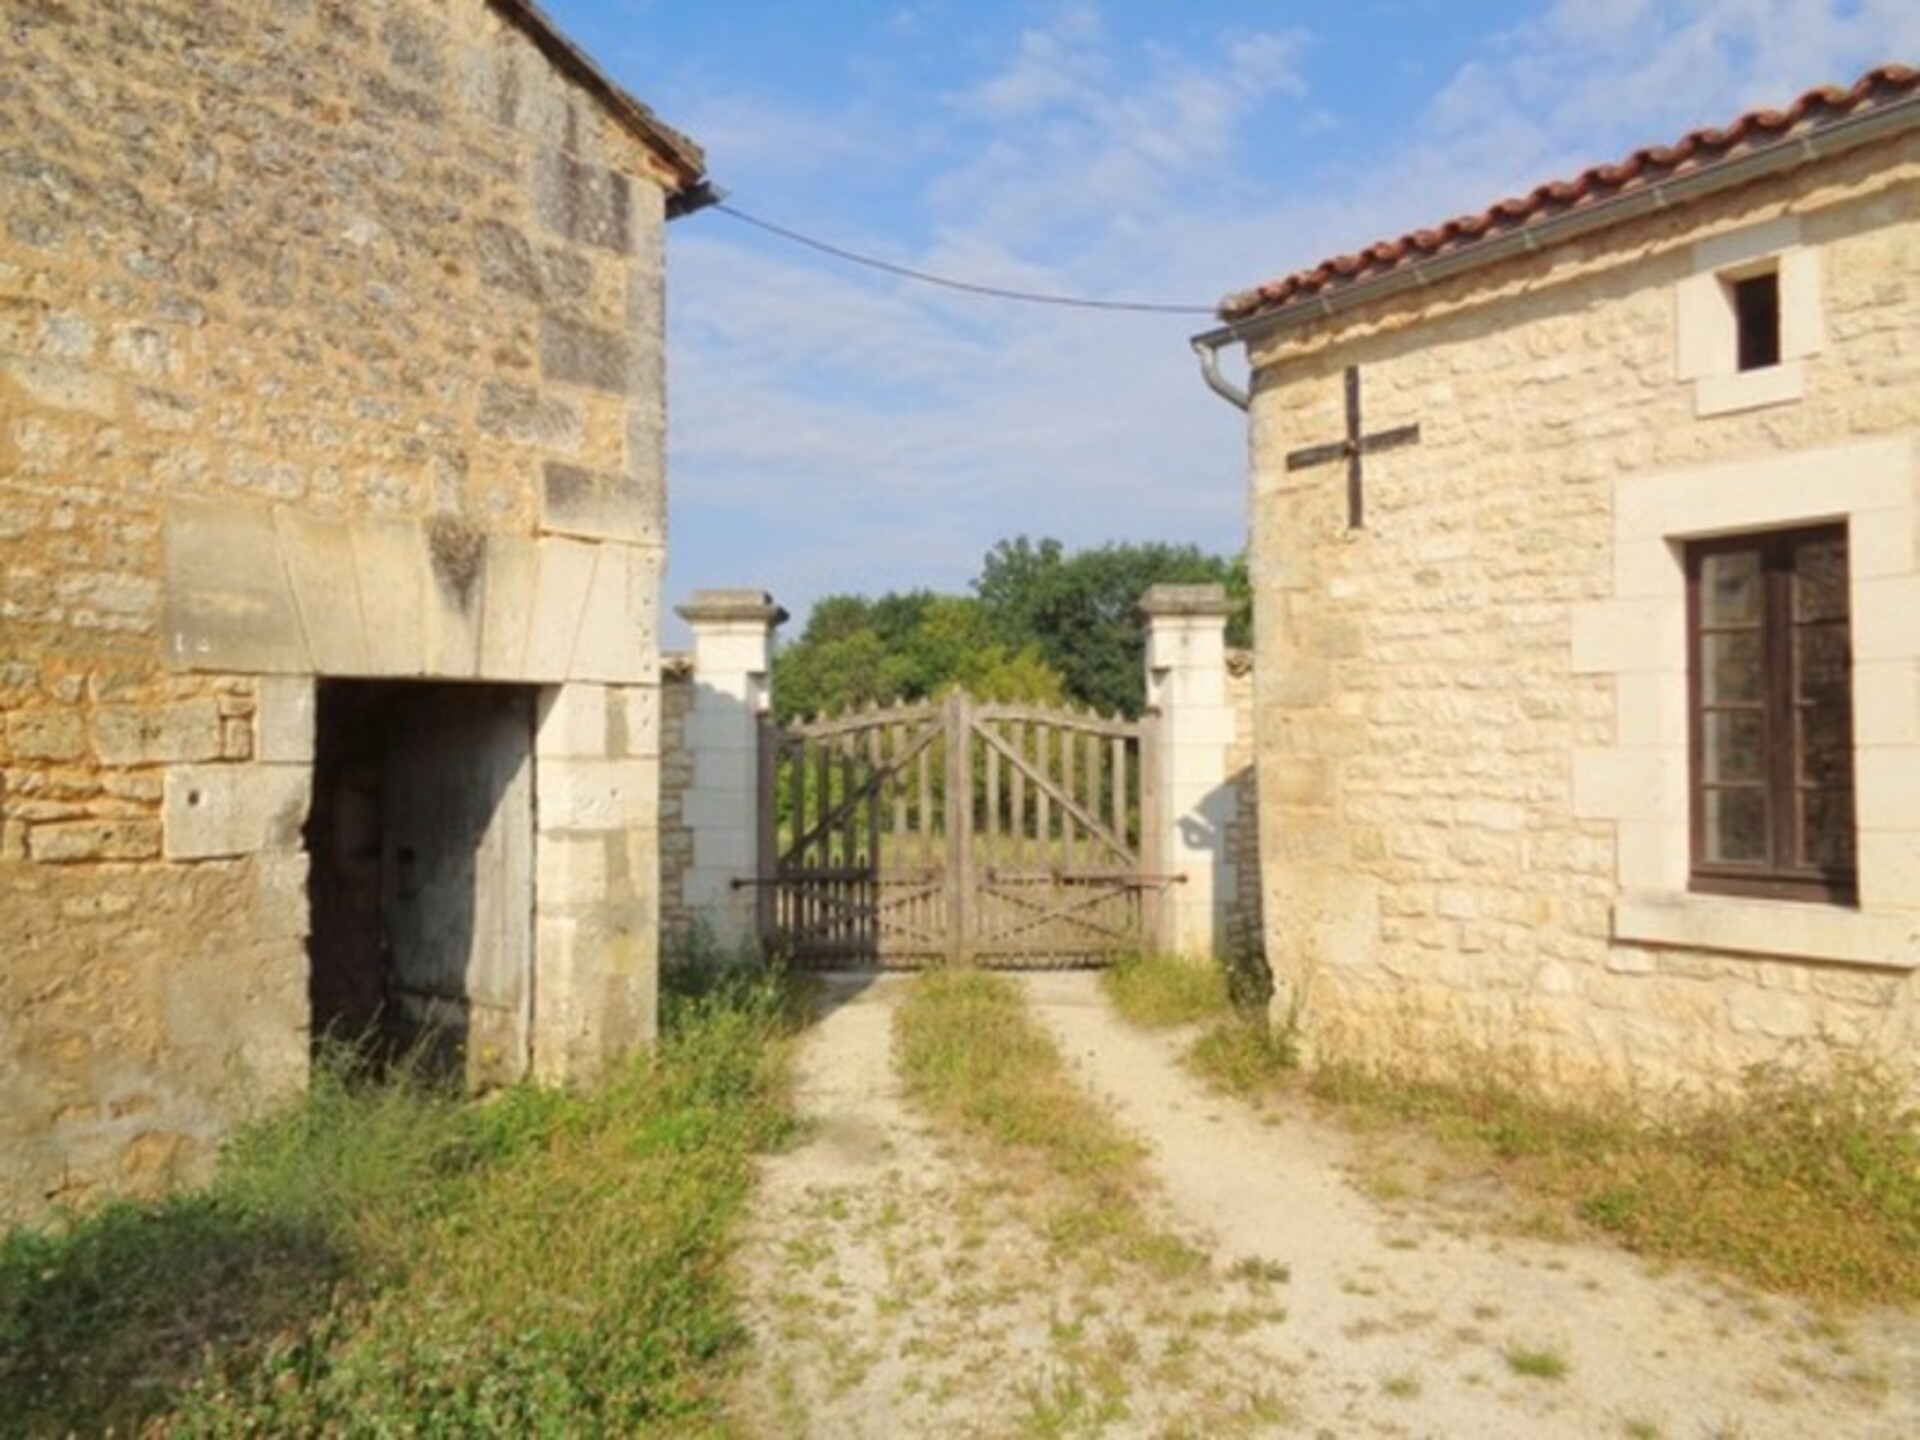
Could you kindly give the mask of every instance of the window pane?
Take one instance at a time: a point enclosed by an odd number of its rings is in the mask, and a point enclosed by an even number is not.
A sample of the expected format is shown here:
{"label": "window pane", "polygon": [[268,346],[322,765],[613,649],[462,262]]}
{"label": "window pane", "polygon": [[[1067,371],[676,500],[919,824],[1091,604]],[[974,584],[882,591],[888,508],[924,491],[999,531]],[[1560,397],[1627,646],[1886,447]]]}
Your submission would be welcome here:
{"label": "window pane", "polygon": [[1797,678],[1796,698],[1803,702],[1821,704],[1838,702],[1844,704],[1848,691],[1848,629],[1843,623],[1797,626],[1794,634]]}
{"label": "window pane", "polygon": [[1794,619],[1799,620],[1844,619],[1848,612],[1848,580],[1846,543],[1841,536],[1804,541],[1794,547]]}
{"label": "window pane", "polygon": [[1704,792],[1705,852],[1709,860],[1719,862],[1746,862],[1763,861],[1767,858],[1765,795],[1759,788],[1711,789]]}
{"label": "window pane", "polygon": [[1732,288],[1737,334],[1737,367],[1741,372],[1778,365],[1780,357],[1780,325],[1779,276],[1776,270],[1734,282]]}
{"label": "window pane", "polygon": [[1704,777],[1709,783],[1759,781],[1764,775],[1762,716],[1755,710],[1710,712],[1703,717],[1703,749]]}
{"label": "window pane", "polygon": [[1798,727],[1799,781],[1828,788],[1851,787],[1851,715],[1847,626],[1844,621],[1836,623],[1797,626],[1794,632],[1796,721]]}
{"label": "window pane", "polygon": [[1856,866],[1852,791],[1842,789],[1803,792],[1801,806],[1802,863],[1830,871],[1853,872]]}
{"label": "window pane", "polygon": [[1701,558],[1699,592],[1701,621],[1707,627],[1759,623],[1762,594],[1760,561],[1757,550],[1709,553]]}
{"label": "window pane", "polygon": [[1826,787],[1846,787],[1852,783],[1850,715],[1843,707],[1803,708],[1800,713],[1801,736],[1799,777],[1800,783]]}
{"label": "window pane", "polygon": [[1707,703],[1752,702],[1761,699],[1762,669],[1760,637],[1758,630],[1701,636],[1702,699]]}

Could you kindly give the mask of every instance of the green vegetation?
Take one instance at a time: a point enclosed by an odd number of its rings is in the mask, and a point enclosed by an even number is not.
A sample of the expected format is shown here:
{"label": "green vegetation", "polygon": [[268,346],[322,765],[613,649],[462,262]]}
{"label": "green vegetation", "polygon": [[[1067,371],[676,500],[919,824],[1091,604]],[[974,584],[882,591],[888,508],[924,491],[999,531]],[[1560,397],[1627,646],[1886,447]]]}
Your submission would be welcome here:
{"label": "green vegetation", "polygon": [[1570,1363],[1559,1350],[1549,1347],[1536,1348],[1521,1346],[1513,1346],[1506,1349],[1504,1357],[1509,1368],[1513,1373],[1530,1378],[1552,1381],[1563,1380],[1570,1372]]}
{"label": "green vegetation", "polygon": [[1005,977],[964,969],[928,972],[917,980],[896,1015],[897,1058],[909,1093],[921,1106],[996,1150],[1012,1169],[1026,1171],[1045,1198],[1047,1235],[1062,1253],[1139,1264],[1164,1280],[1196,1275],[1207,1267],[1206,1257],[1153,1223],[1142,1202],[1147,1183],[1142,1145],[1116,1129],[1102,1108],[1072,1083],[1056,1047],[1025,1012],[1017,986]]}
{"label": "green vegetation", "polygon": [[1466,1079],[1443,1083],[1373,1068],[1328,1063],[1311,1075],[1310,1089],[1356,1120],[1413,1121],[1472,1163],[1491,1166],[1526,1193],[1613,1236],[1640,1254],[1712,1264],[1771,1289],[1835,1301],[1912,1303],[1920,1298],[1920,1120],[1885,1075],[1843,1067],[1816,1079],[1764,1068],[1750,1073],[1740,1094],[1650,1119],[1620,1097],[1574,1106],[1547,1101],[1517,1068],[1485,1057],[1455,1066]]}
{"label": "green vegetation", "polygon": [[1163,956],[1133,956],[1116,963],[1103,977],[1107,993],[1121,1016],[1145,1029],[1200,1025],[1203,1031],[1185,1056],[1188,1064],[1203,1080],[1223,1092],[1251,1099],[1274,1090],[1292,1076],[1296,1058],[1290,1034],[1274,1027],[1266,1010],[1271,980],[1257,958],[1223,962],[1201,962]]}
{"label": "green vegetation", "polygon": [[1410,1400],[1418,1398],[1422,1390],[1422,1385],[1418,1376],[1410,1372],[1401,1372],[1383,1378],[1380,1383],[1382,1392],[1395,1399]]}
{"label": "green vegetation", "polygon": [[1230,643],[1249,644],[1250,593],[1243,561],[1207,555],[1191,545],[1113,544],[1068,555],[1057,540],[1000,542],[986,557],[970,596],[918,591],[877,597],[831,596],[815,604],[804,632],[775,657],[774,702],[782,722],[806,716],[836,715],[867,705],[926,699],[957,685],[983,701],[1053,704],[1069,701],[1104,714],[1137,716],[1144,702],[1144,631],[1135,612],[1147,588],[1156,583],[1224,582],[1242,609],[1229,623]]}
{"label": "green vegetation", "polygon": [[703,964],[687,969],[666,996],[659,1050],[585,1092],[519,1086],[476,1103],[436,1090],[418,1078],[372,1083],[346,1053],[318,1067],[307,1098],[236,1137],[210,1187],[158,1203],[112,1205],[61,1230],[17,1231],[0,1243],[0,1413],[24,1433],[688,1433],[717,1423],[719,1386],[743,1337],[723,1267],[730,1231],[751,1188],[754,1155],[789,1133],[783,1081],[791,1011],[783,981],[754,967]]}
{"label": "green vegetation", "polygon": [[1172,1028],[1220,1018],[1229,1011],[1230,995],[1225,969],[1208,962],[1191,962],[1163,957],[1124,956],[1103,974],[1103,984],[1117,1011],[1131,1023],[1144,1028]]}
{"label": "green vegetation", "polygon": [[1066,697],[1065,681],[1032,642],[1009,645],[998,638],[986,610],[974,599],[919,591],[871,600],[855,596],[831,596],[817,603],[799,640],[782,647],[775,660],[773,692],[779,719],[842,714],[865,706],[930,698],[956,685],[983,700],[1011,703],[1060,704]]}
{"label": "green vegetation", "polygon": [[[1493,1169],[1528,1202],[1535,1227],[1566,1233],[1585,1224],[1648,1256],[1710,1264],[1771,1289],[1845,1303],[1920,1301],[1920,1118],[1885,1075],[1844,1066],[1816,1079],[1767,1068],[1751,1072],[1739,1094],[1650,1116],[1625,1097],[1593,1095],[1578,1105],[1547,1101],[1525,1066],[1490,1055],[1457,1054],[1448,1083],[1385,1067],[1325,1062],[1304,1076],[1295,1071],[1291,1037],[1268,1024],[1257,966],[1206,968],[1159,956],[1117,964],[1105,981],[1120,1014],[1144,1026],[1204,1025],[1187,1062],[1216,1088],[1255,1101],[1307,1094],[1334,1105],[1343,1119],[1360,1127],[1415,1124],[1468,1167]],[[1404,1191],[1399,1177],[1377,1182]]]}
{"label": "green vegetation", "polygon": [[1021,537],[996,544],[986,557],[973,589],[1003,644],[1033,643],[1064,679],[1068,696],[1096,712],[1136,716],[1144,703],[1144,633],[1136,611],[1147,589],[1157,583],[1222,583],[1240,608],[1228,625],[1228,643],[1244,647],[1251,643],[1251,592],[1244,559],[1206,555],[1195,546],[1158,543],[1112,544],[1068,554],[1057,540],[1043,539],[1037,545]]}

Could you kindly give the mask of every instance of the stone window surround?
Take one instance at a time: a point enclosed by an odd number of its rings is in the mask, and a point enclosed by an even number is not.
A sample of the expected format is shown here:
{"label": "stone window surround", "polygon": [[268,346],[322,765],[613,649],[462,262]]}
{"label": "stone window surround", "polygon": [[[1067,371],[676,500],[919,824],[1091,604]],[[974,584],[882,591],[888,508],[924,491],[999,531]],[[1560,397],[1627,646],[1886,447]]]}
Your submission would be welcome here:
{"label": "stone window surround", "polygon": [[[1823,830],[1817,806],[1796,804],[1814,734],[1800,713],[1803,696],[1794,684],[1794,653],[1803,629],[1796,613],[1806,588],[1811,547],[1837,548],[1841,575],[1846,573],[1846,527],[1770,529],[1708,540],[1690,540],[1682,547],[1689,574],[1690,729],[1698,746],[1690,776],[1696,835],[1692,887],[1699,891],[1771,899],[1796,899],[1852,905],[1855,873],[1849,854],[1842,869],[1838,856],[1851,850],[1854,833],[1852,791],[1851,664],[1847,664],[1839,705],[1847,718],[1843,776],[1823,774],[1808,785],[1807,801],[1845,794],[1845,818],[1829,813]],[[1708,654],[1712,632],[1743,635],[1754,648],[1753,693],[1728,693],[1710,684]],[[1757,836],[1732,831],[1735,846],[1749,837],[1758,841],[1758,853],[1715,855],[1716,842],[1725,843],[1730,832],[1717,830],[1711,818],[1711,795],[1744,793],[1763,798]],[[1751,736],[1753,773],[1716,775],[1709,735],[1715,718],[1735,720],[1745,717],[1760,722]],[[1752,563],[1751,612],[1710,615],[1708,566],[1716,559]],[[1851,659],[1851,615],[1843,607],[1835,614],[1822,611],[1809,628],[1839,637],[1842,654]],[[1823,851],[1828,863],[1812,864],[1798,858],[1809,851]],[[1846,606],[1845,583],[1833,600]],[[1830,695],[1816,710],[1836,704]]]}
{"label": "stone window surround", "polygon": [[[1618,897],[1613,911],[1612,940],[1626,944],[1709,949],[1910,970],[1920,968],[1920,621],[1920,515],[1916,515],[1914,443],[1901,436],[1622,479],[1614,497],[1614,599],[1576,607],[1572,627],[1573,671],[1612,677],[1616,695],[1616,744],[1575,752],[1572,778],[1575,814],[1616,824]],[[1753,900],[1689,892],[1689,810],[1683,553],[1685,542],[1717,535],[1837,521],[1848,524],[1854,628],[1854,730],[1860,902],[1853,909],[1800,901]]]}
{"label": "stone window surround", "polygon": [[[1822,349],[1823,333],[1819,252],[1802,244],[1799,217],[1789,215],[1700,241],[1692,247],[1693,272],[1676,287],[1676,368],[1679,379],[1692,383],[1696,416],[1701,418],[1796,401],[1805,393],[1805,360]],[[1738,368],[1738,324],[1731,283],[1771,271],[1779,276],[1780,360],[1776,365],[1743,371]]]}

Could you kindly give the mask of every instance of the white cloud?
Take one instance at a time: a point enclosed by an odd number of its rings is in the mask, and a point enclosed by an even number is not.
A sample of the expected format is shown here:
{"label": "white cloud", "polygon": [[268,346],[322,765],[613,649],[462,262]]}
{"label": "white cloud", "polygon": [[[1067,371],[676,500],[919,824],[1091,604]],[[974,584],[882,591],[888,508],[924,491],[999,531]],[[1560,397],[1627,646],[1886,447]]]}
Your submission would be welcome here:
{"label": "white cloud", "polygon": [[[1226,292],[1496,200],[1828,80],[1848,80],[1867,63],[1920,53],[1920,7],[1907,0],[1556,0],[1526,23],[1466,45],[1467,59],[1433,86],[1405,134],[1383,137],[1357,123],[1339,84],[1315,79],[1323,48],[1298,29],[1230,30],[1180,45],[1130,35],[1116,10],[1080,2],[998,43],[951,47],[951,84],[900,110],[859,94],[813,107],[715,96],[688,120],[749,212],[768,191],[795,207],[767,217],[903,264],[1013,288],[1209,304]],[[1071,544],[1160,537],[1229,551],[1244,541],[1244,420],[1201,387],[1184,338],[1208,319],[1098,316],[968,298],[857,269],[758,237],[722,215],[676,225],[672,244],[673,594],[712,584],[765,586],[796,609],[829,591],[958,586],[997,538],[1054,533]],[[1314,134],[1349,161],[1311,192],[1300,188],[1302,136]],[[952,22],[930,3],[897,10],[889,34],[921,46]]]}

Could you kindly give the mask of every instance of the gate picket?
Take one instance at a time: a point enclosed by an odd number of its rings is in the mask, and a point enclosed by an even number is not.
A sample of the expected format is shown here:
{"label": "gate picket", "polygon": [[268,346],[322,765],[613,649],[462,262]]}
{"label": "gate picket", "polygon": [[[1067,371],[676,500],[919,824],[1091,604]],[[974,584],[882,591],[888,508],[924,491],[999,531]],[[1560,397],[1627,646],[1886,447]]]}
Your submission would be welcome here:
{"label": "gate picket", "polygon": [[1142,763],[1142,726],[1075,712],[979,703],[957,690],[939,704],[913,704],[764,731],[762,749],[761,924],[764,941],[805,967],[914,967],[943,963],[1056,967],[1098,965],[1143,944],[1151,901],[1167,878],[1146,875],[1144,838],[1151,811],[1148,767]]}

